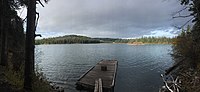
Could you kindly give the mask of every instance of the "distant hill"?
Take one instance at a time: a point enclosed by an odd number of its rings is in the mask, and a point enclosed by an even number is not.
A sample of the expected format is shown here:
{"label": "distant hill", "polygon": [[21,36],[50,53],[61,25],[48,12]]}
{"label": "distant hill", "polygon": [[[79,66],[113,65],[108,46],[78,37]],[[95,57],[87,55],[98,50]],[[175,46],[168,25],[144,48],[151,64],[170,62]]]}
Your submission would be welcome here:
{"label": "distant hill", "polygon": [[38,40],[35,41],[36,46],[37,45],[42,44],[73,44],[78,43],[82,44],[97,43],[111,43],[117,41],[115,40],[119,40],[120,39],[106,38],[93,38],[85,36],[75,35],[67,35],[63,36],[50,38],[46,38]]}
{"label": "distant hill", "polygon": [[92,38],[98,40],[103,43],[112,43],[118,40],[121,40],[118,38]]}

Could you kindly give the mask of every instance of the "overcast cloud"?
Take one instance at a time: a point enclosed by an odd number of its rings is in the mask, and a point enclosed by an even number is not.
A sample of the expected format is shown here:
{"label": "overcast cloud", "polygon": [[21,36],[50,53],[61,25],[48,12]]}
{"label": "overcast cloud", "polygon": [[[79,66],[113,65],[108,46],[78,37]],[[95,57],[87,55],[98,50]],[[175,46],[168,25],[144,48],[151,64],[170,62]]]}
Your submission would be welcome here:
{"label": "overcast cloud", "polygon": [[50,0],[49,4],[46,4],[44,8],[38,5],[37,11],[40,13],[40,17],[39,24],[37,29],[37,33],[41,33],[45,37],[64,35],[75,34],[83,35],[93,37],[104,37],[127,38],[131,38],[145,36],[154,36],[155,33],[158,37],[160,34],[167,34],[167,36],[172,36],[177,33],[175,29],[173,29],[172,25],[179,25],[183,24],[186,20],[172,20],[172,13],[177,11],[183,7],[180,5],[178,0]]}

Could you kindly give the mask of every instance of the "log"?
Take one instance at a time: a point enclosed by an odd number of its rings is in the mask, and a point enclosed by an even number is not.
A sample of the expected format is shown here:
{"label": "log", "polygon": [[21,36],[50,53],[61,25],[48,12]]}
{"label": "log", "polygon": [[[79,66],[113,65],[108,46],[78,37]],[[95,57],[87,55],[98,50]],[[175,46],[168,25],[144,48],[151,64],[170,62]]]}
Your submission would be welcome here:
{"label": "log", "polygon": [[182,64],[185,59],[184,59],[180,61],[171,67],[169,69],[165,70],[165,75],[167,75],[172,71],[178,67],[180,64],[181,66],[181,62]]}

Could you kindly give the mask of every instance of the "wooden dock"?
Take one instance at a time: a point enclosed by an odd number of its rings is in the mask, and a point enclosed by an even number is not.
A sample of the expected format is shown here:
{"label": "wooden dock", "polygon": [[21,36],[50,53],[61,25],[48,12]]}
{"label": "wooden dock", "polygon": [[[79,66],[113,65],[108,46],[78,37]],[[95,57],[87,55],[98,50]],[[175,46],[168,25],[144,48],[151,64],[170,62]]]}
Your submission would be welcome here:
{"label": "wooden dock", "polygon": [[117,61],[115,60],[101,60],[100,62],[95,65],[95,66],[91,68],[85,73],[80,77],[76,84],[77,85],[77,89],[81,90],[86,89],[84,90],[94,91],[95,85],[95,81],[101,80],[102,82],[102,87],[103,91],[101,92],[114,92],[114,88],[116,75],[117,71]]}

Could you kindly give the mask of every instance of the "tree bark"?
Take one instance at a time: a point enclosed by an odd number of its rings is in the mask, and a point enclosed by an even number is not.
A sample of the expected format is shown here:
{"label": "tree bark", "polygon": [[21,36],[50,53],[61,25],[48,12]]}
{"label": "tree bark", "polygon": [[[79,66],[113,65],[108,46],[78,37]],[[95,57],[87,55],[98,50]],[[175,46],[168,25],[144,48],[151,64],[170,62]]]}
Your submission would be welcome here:
{"label": "tree bark", "polygon": [[1,61],[0,63],[2,66],[6,66],[7,64],[7,34],[9,22],[9,19],[5,17],[7,15],[5,11],[9,9],[8,1],[6,0],[1,0],[1,10],[2,8],[1,13],[1,49],[0,47],[1,51],[1,59],[0,57]]}
{"label": "tree bark", "polygon": [[2,61],[1,58],[2,60],[2,35],[3,31],[2,33],[3,29],[3,18],[4,20],[3,15],[4,15],[3,12],[4,8],[3,7],[3,0],[1,0],[1,6],[0,4],[1,13],[0,14],[1,20],[0,29],[1,27],[0,34],[0,65]]}
{"label": "tree bark", "polygon": [[[2,46],[1,49],[1,64],[2,66],[6,66],[7,64],[7,32],[6,28],[7,30],[6,26],[2,31],[2,37],[1,41],[2,39],[1,43],[2,41],[1,46]],[[7,21],[6,20],[6,22],[7,22]]]}
{"label": "tree bark", "polygon": [[32,81],[33,83],[32,79],[34,72],[34,51],[35,35],[35,27],[36,11],[36,0],[28,0],[27,18],[27,25],[26,32],[25,51],[25,65],[24,80],[24,89],[27,91],[31,91],[32,89]]}

